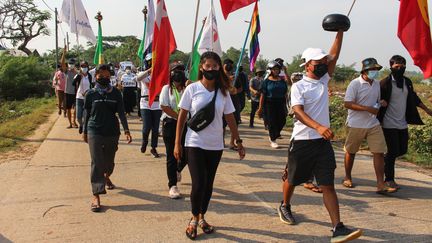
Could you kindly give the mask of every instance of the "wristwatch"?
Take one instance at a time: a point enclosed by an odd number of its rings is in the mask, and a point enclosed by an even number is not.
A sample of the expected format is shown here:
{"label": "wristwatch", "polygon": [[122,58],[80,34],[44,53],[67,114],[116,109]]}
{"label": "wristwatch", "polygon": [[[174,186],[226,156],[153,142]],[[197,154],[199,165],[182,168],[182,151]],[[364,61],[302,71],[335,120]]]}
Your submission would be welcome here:
{"label": "wristwatch", "polygon": [[241,139],[237,139],[235,140],[236,144],[242,144],[243,140]]}

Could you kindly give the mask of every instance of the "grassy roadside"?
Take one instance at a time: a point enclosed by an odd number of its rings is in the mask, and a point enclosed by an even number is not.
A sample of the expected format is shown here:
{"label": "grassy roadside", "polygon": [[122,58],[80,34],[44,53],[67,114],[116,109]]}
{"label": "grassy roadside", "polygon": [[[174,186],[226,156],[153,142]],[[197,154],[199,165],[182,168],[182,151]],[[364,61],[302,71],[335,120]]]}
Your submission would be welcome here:
{"label": "grassy roadside", "polygon": [[23,101],[19,101],[5,102],[0,105],[0,152],[2,152],[16,148],[16,147],[20,142],[25,141],[25,138],[30,135],[42,124],[47,121],[49,117],[55,109],[55,98],[30,98]]}

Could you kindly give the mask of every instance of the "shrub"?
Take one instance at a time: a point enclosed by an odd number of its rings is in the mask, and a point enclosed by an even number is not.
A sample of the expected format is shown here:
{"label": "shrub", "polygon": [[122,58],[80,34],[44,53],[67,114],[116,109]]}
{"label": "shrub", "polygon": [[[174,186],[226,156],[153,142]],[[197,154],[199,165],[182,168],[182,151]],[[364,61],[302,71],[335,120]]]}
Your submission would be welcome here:
{"label": "shrub", "polygon": [[426,125],[422,126],[409,126],[409,132],[410,136],[409,143],[409,149],[410,153],[414,158],[417,162],[431,166],[432,164],[431,160],[432,154],[432,118],[425,118],[424,121]]}
{"label": "shrub", "polygon": [[45,64],[40,63],[36,57],[18,57],[0,56],[0,98],[8,100],[22,100],[28,97],[40,97],[50,90],[50,86],[48,80],[50,80],[51,73],[51,69]]}
{"label": "shrub", "polygon": [[344,100],[342,97],[334,95],[330,97],[330,103],[329,107],[330,117],[331,127],[332,131],[335,133],[335,139],[340,140],[346,139],[345,138],[345,127],[347,116],[347,110],[344,106]]}

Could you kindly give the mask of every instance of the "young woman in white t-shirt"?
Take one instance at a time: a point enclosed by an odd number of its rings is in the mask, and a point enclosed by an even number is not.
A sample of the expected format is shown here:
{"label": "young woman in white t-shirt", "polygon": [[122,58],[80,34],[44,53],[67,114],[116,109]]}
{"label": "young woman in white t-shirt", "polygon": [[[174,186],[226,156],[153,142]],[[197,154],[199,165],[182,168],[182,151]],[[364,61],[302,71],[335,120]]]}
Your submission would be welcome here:
{"label": "young woman in white t-shirt", "polygon": [[224,117],[236,142],[240,159],[244,158],[245,152],[238,132],[234,115],[235,109],[228,92],[229,85],[229,81],[222,68],[222,63],[220,58],[215,52],[204,52],[201,57],[198,77],[199,81],[187,86],[181,99],[179,106],[181,108],[178,117],[174,155],[177,160],[181,159],[182,150],[181,137],[188,112],[193,116],[213,99],[215,90],[218,92],[215,104],[215,116],[213,120],[207,127],[197,133],[188,127],[185,142],[185,150],[187,154],[188,166],[191,175],[192,185],[190,200],[192,205],[192,217],[186,230],[187,237],[191,239],[195,239],[197,235],[197,225],[207,234],[214,232],[214,227],[209,224],[205,221],[204,216],[207,210],[212,193],[214,181],[218,165],[222,155],[223,147],[223,123],[222,118]]}
{"label": "young woman in white t-shirt", "polygon": [[[180,198],[180,192],[177,186],[177,182],[180,182],[181,178],[181,172],[185,165],[186,160],[182,159],[180,163],[177,163],[177,160],[174,156],[174,152],[176,132],[176,128],[179,109],[178,105],[185,89],[186,77],[184,71],[184,65],[182,70],[175,68],[170,71],[170,83],[163,87],[160,96],[160,106],[163,112],[161,119],[162,121],[162,128],[163,140],[165,145],[166,151],[167,170],[169,193],[170,198],[175,199]],[[184,144],[184,134],[182,134],[182,144]]]}

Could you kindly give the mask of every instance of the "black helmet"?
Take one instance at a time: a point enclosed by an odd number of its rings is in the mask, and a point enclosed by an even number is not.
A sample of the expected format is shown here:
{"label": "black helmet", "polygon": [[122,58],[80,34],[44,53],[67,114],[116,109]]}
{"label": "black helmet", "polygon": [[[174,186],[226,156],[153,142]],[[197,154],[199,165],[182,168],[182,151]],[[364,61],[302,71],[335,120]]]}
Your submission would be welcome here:
{"label": "black helmet", "polygon": [[267,65],[267,69],[272,69],[276,67],[281,68],[281,66],[278,62],[274,61],[270,61]]}
{"label": "black helmet", "polygon": [[335,32],[341,31],[345,31],[349,30],[351,24],[349,19],[346,15],[338,14],[330,14],[325,17],[322,23],[323,30]]}

